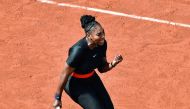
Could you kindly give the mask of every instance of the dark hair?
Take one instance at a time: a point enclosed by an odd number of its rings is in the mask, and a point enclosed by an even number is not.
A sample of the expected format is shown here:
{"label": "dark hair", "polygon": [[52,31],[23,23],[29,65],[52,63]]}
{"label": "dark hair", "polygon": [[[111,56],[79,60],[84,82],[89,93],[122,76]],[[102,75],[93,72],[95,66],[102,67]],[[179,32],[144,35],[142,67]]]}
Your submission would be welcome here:
{"label": "dark hair", "polygon": [[94,16],[88,15],[83,15],[84,16],[81,16],[80,20],[81,22],[81,26],[84,30],[86,34],[88,32],[91,31],[92,27],[93,27],[97,24],[99,23],[96,21]]}

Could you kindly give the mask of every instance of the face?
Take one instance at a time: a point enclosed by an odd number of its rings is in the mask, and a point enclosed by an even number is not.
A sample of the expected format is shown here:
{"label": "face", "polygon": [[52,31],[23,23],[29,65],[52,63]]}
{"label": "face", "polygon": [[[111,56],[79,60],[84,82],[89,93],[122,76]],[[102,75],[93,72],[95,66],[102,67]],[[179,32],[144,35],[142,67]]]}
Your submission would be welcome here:
{"label": "face", "polygon": [[100,25],[96,25],[90,35],[91,40],[96,44],[102,46],[104,44],[105,38],[105,34],[104,30]]}

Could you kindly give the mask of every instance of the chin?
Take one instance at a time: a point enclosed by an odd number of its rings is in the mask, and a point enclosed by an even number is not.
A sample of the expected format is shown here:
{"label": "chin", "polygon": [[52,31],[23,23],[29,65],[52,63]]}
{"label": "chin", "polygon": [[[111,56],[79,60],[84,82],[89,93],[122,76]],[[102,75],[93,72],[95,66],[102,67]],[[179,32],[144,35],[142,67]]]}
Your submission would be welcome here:
{"label": "chin", "polygon": [[103,46],[104,45],[104,41],[99,43],[98,44],[98,45]]}

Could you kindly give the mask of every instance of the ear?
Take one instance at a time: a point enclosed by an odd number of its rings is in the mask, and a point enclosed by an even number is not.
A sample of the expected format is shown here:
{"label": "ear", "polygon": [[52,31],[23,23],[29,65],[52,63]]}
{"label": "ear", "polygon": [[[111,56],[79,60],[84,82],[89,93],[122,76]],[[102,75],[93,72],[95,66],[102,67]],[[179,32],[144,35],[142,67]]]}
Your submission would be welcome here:
{"label": "ear", "polygon": [[87,31],[86,36],[89,37],[90,37],[90,35]]}
{"label": "ear", "polygon": [[89,39],[93,38],[90,36],[93,36],[89,33],[86,33],[86,35]]}

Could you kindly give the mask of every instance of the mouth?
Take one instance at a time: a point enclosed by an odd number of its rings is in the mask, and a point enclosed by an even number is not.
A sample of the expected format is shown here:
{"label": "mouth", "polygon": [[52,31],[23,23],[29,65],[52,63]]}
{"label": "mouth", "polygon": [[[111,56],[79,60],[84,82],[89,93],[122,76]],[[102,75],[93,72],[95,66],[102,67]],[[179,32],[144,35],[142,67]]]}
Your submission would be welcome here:
{"label": "mouth", "polygon": [[99,45],[103,45],[105,41],[103,41],[105,40],[101,41],[97,44]]}

